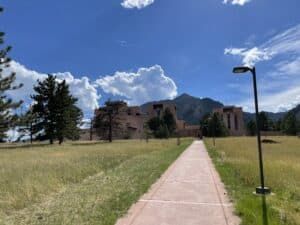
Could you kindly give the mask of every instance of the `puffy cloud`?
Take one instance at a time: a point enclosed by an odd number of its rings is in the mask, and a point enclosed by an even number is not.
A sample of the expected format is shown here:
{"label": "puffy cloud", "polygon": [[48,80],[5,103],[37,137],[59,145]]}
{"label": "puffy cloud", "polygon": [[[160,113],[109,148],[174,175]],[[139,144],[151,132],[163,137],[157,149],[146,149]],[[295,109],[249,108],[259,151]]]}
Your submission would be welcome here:
{"label": "puffy cloud", "polygon": [[234,5],[238,5],[242,6],[247,3],[251,1],[252,0],[224,0],[223,3],[224,4],[232,3],[230,4]]}
{"label": "puffy cloud", "polygon": [[177,87],[174,81],[170,77],[166,76],[164,70],[158,65],[147,68],[140,68],[136,73],[130,72],[117,72],[113,75],[106,76],[99,79],[95,82],[97,86],[102,88],[104,92],[110,94],[125,97],[130,104],[141,104],[150,101],[165,99],[171,99],[177,96]]}
{"label": "puffy cloud", "polygon": [[46,78],[48,76],[45,74],[39,73],[35,71],[27,69],[26,67],[14,61],[12,61],[9,68],[7,69],[6,73],[12,72],[12,71],[16,73],[16,84],[22,83],[23,87],[19,89],[12,91],[8,92],[10,97],[17,101],[21,100],[25,100],[27,103],[29,99],[31,94],[33,94],[33,85],[35,85],[37,81],[38,80],[42,80]]}
{"label": "puffy cloud", "polygon": [[[85,114],[91,113],[98,105],[98,101],[101,97],[98,93],[96,89],[92,84],[87,77],[75,78],[71,73],[65,72],[67,73],[56,73],[57,79],[65,79],[69,86],[71,91],[72,95],[78,98],[78,106],[83,110]],[[12,99],[16,100],[25,100],[25,103],[29,104],[31,102],[30,97],[34,92],[32,87],[37,84],[37,80],[44,80],[47,76],[46,74],[37,72],[29,69],[19,63],[12,61],[11,66],[7,69],[6,73],[10,72],[12,71],[16,73],[16,83],[23,83],[24,86],[22,88],[12,91],[8,92],[8,94]]]}
{"label": "puffy cloud", "polygon": [[120,4],[125,8],[131,9],[136,8],[141,9],[146,7],[154,3],[154,0],[122,0],[124,1]]}
{"label": "puffy cloud", "polygon": [[[72,95],[78,98],[78,106],[83,110],[86,118],[90,117],[93,112],[93,110],[99,106],[98,102],[101,97],[99,91],[116,96],[120,96],[127,100],[131,104],[141,104],[147,101],[166,99],[171,99],[177,96],[177,87],[174,81],[170,77],[166,76],[164,70],[159,66],[158,65],[148,68],[141,68],[135,73],[121,72],[117,72],[113,75],[100,78],[95,81],[90,81],[88,77],[75,78],[70,72],[58,73],[52,73],[60,80],[66,80],[70,88]],[[13,71],[17,74],[16,83],[23,83],[24,86],[20,89],[8,92],[8,94],[14,101],[24,100],[27,107],[31,102],[30,95],[34,94],[33,86],[37,84],[37,80],[42,80],[46,78],[47,74],[34,71],[29,69],[17,62],[12,61],[11,66],[7,69],[6,73]]]}

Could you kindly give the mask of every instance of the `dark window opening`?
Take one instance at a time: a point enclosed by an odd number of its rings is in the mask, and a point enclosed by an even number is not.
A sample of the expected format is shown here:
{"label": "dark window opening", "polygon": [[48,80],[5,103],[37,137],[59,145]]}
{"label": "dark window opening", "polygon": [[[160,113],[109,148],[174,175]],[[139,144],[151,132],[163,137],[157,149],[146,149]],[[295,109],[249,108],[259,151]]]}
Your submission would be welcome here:
{"label": "dark window opening", "polygon": [[228,129],[231,129],[231,121],[230,114],[227,114],[227,121]]}
{"label": "dark window opening", "polygon": [[238,130],[239,129],[238,124],[238,118],[236,114],[234,118],[235,125],[235,129]]}

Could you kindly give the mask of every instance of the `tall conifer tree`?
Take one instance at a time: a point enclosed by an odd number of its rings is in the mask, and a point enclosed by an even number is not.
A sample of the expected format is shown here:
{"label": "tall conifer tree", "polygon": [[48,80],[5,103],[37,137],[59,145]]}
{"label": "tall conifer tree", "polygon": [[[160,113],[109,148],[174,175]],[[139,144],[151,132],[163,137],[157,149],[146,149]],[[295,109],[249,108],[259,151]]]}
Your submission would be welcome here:
{"label": "tall conifer tree", "polygon": [[[17,121],[17,116],[13,114],[13,110],[19,107],[23,102],[14,102],[6,96],[7,91],[14,90],[20,88],[23,84],[18,85],[14,85],[14,81],[16,80],[16,73],[5,74],[5,72],[10,65],[11,59],[7,55],[11,49],[10,45],[0,50],[0,141],[3,142],[7,136],[6,137],[6,133],[10,128],[14,127]],[[5,34],[4,32],[0,32],[0,45],[4,45],[4,38]],[[4,8],[0,7],[0,12],[1,14]]]}
{"label": "tall conifer tree", "polygon": [[34,125],[34,130],[39,132],[41,134],[37,137],[42,140],[49,140],[52,145],[55,139],[58,139],[60,145],[67,138],[73,140],[79,138],[79,130],[78,126],[82,119],[82,111],[76,106],[77,100],[70,93],[69,88],[64,79],[62,82],[58,82],[55,76],[50,75],[43,81],[38,81],[38,85],[34,87],[36,94],[31,97],[35,103],[33,106],[33,112],[36,117],[36,121]]}
{"label": "tall conifer tree", "polygon": [[70,94],[69,87],[64,80],[60,83],[58,83],[57,88],[56,96],[57,100],[56,105],[57,112],[56,113],[56,134],[60,144],[64,141],[65,137],[72,140],[76,140],[79,139],[80,131],[77,124],[80,124],[83,116],[81,111],[76,105],[77,99]]}
{"label": "tall conifer tree", "polygon": [[43,81],[38,81],[38,85],[33,87],[36,94],[31,96],[35,103],[33,106],[33,113],[36,113],[37,121],[35,125],[35,130],[40,133],[38,139],[43,140],[49,140],[52,145],[56,136],[56,128],[55,130],[56,122],[56,94],[57,86],[55,77],[51,75],[47,75],[49,76]]}

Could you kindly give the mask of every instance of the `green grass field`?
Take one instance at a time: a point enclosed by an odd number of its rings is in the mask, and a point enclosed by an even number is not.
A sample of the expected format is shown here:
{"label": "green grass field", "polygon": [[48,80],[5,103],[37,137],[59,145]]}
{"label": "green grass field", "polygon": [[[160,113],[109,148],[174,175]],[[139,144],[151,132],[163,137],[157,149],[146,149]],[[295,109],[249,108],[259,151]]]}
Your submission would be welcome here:
{"label": "green grass field", "polygon": [[97,224],[102,225],[113,225],[117,219],[125,213],[128,209],[160,176],[167,168],[183,151],[192,141],[192,139],[183,139],[181,146],[177,146],[175,138],[167,140],[151,140],[148,144],[143,141],[117,141],[111,144],[107,143],[68,143],[61,146],[37,145],[32,147],[24,146],[0,146],[0,224],[48,224],[54,225],[58,224],[87,225]]}
{"label": "green grass field", "polygon": [[244,225],[262,225],[300,224],[300,138],[292,137],[272,137],[271,139],[280,143],[274,144],[263,144],[266,185],[271,187],[274,195],[268,196],[265,200],[265,208],[264,206],[264,198],[256,196],[252,193],[259,184],[259,173],[257,147],[255,138],[241,137],[243,138],[221,138],[216,140],[216,147],[213,147],[212,139],[206,139],[205,142],[216,166],[230,194],[236,205],[236,213],[241,216]]}

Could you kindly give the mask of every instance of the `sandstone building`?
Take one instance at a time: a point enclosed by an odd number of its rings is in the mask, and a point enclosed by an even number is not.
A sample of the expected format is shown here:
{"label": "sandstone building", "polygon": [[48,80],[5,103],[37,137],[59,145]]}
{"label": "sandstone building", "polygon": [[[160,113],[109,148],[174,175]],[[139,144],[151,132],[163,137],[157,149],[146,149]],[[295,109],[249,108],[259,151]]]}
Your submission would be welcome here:
{"label": "sandstone building", "polygon": [[[169,108],[174,117],[176,121],[176,132],[181,136],[200,136],[200,126],[191,126],[187,124],[184,120],[179,120],[177,117],[177,107],[173,104],[167,103],[163,103],[151,104],[147,110],[144,113],[139,106],[129,106],[125,103],[120,104],[118,110],[118,120],[120,124],[120,128],[117,133],[115,131],[114,136],[115,138],[126,139],[136,139],[143,138],[145,135],[144,124],[150,119],[154,117],[162,117],[165,110]],[[95,115],[97,115],[103,111],[105,111],[105,107],[101,107],[95,111]]]}
{"label": "sandstone building", "polygon": [[243,111],[241,107],[227,106],[226,106],[222,108],[214,109],[214,112],[219,114],[223,120],[223,121],[231,136],[242,136],[246,134],[245,128],[243,115]]}
{"label": "sandstone building", "polygon": [[[123,139],[127,139],[131,138],[135,139],[140,138],[143,136],[144,132],[144,125],[148,118],[146,114],[142,113],[140,107],[134,106],[129,106],[124,102],[120,102],[118,105],[117,122],[118,120],[119,126],[114,132],[113,135],[116,138]],[[99,109],[95,110],[95,116],[104,112],[105,112],[106,108],[107,107],[100,107]]]}
{"label": "sandstone building", "polygon": [[148,109],[147,113],[148,117],[148,119],[155,117],[161,117],[166,109],[169,108],[174,117],[174,118],[176,122],[176,133],[182,137],[196,137],[200,136],[200,125],[189,125],[183,120],[179,120],[177,116],[177,107],[174,105],[176,104],[166,103],[160,103],[156,104],[151,104]]}

